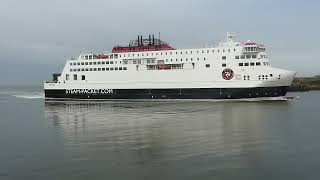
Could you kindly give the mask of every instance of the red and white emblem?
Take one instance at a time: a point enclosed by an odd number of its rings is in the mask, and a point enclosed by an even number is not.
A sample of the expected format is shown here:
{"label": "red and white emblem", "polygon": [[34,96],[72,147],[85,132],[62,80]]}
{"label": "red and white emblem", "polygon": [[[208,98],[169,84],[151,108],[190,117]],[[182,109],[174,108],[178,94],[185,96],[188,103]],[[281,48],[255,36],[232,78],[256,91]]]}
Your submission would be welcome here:
{"label": "red and white emblem", "polygon": [[224,69],[222,72],[222,77],[226,80],[231,80],[233,78],[234,74],[234,73],[231,69],[227,68],[228,69]]}

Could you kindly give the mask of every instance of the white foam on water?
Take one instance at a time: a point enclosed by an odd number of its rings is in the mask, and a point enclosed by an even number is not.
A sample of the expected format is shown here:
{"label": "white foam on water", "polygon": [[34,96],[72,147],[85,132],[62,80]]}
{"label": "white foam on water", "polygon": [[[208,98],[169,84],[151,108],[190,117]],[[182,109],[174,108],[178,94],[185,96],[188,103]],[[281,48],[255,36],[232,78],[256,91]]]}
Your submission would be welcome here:
{"label": "white foam on water", "polygon": [[17,98],[32,99],[44,99],[44,93],[32,93],[28,94],[13,94],[11,95]]}

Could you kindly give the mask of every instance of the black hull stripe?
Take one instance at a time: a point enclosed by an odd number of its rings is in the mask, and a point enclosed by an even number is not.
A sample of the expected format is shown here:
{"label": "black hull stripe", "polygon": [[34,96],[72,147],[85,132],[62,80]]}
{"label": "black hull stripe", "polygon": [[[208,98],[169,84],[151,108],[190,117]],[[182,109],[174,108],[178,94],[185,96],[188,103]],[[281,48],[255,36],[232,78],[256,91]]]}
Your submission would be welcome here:
{"label": "black hull stripe", "polygon": [[52,90],[45,89],[45,98],[50,99],[232,99],[251,98],[268,97],[272,97],[285,96],[287,92],[288,87],[263,87],[259,88],[206,88],[184,89],[116,89],[112,90],[112,93],[104,94],[103,93],[89,94],[76,92],[74,93],[66,93],[66,89]]}

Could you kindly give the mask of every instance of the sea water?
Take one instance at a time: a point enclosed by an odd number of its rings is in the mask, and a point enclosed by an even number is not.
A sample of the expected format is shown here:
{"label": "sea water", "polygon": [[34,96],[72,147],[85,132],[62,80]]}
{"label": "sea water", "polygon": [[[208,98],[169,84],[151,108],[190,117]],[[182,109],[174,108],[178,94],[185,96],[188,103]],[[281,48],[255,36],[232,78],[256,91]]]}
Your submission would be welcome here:
{"label": "sea water", "polygon": [[267,180],[274,179],[319,179],[320,155],[320,125],[319,110],[320,92],[316,91],[297,93],[288,93],[289,97],[299,97],[291,100],[283,99],[275,99],[224,101],[207,100],[197,101],[193,100],[181,101],[174,100],[162,101],[45,101],[41,87],[4,87],[0,88],[0,179],[67,179],[162,179],[263,179]]}

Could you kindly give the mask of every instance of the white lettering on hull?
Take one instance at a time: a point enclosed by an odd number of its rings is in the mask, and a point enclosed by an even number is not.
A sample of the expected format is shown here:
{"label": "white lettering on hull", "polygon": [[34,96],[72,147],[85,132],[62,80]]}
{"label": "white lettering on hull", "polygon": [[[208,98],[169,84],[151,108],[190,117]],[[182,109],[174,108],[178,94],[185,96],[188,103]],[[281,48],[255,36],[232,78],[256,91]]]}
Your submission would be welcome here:
{"label": "white lettering on hull", "polygon": [[65,92],[65,94],[113,94],[113,89],[66,89]]}

